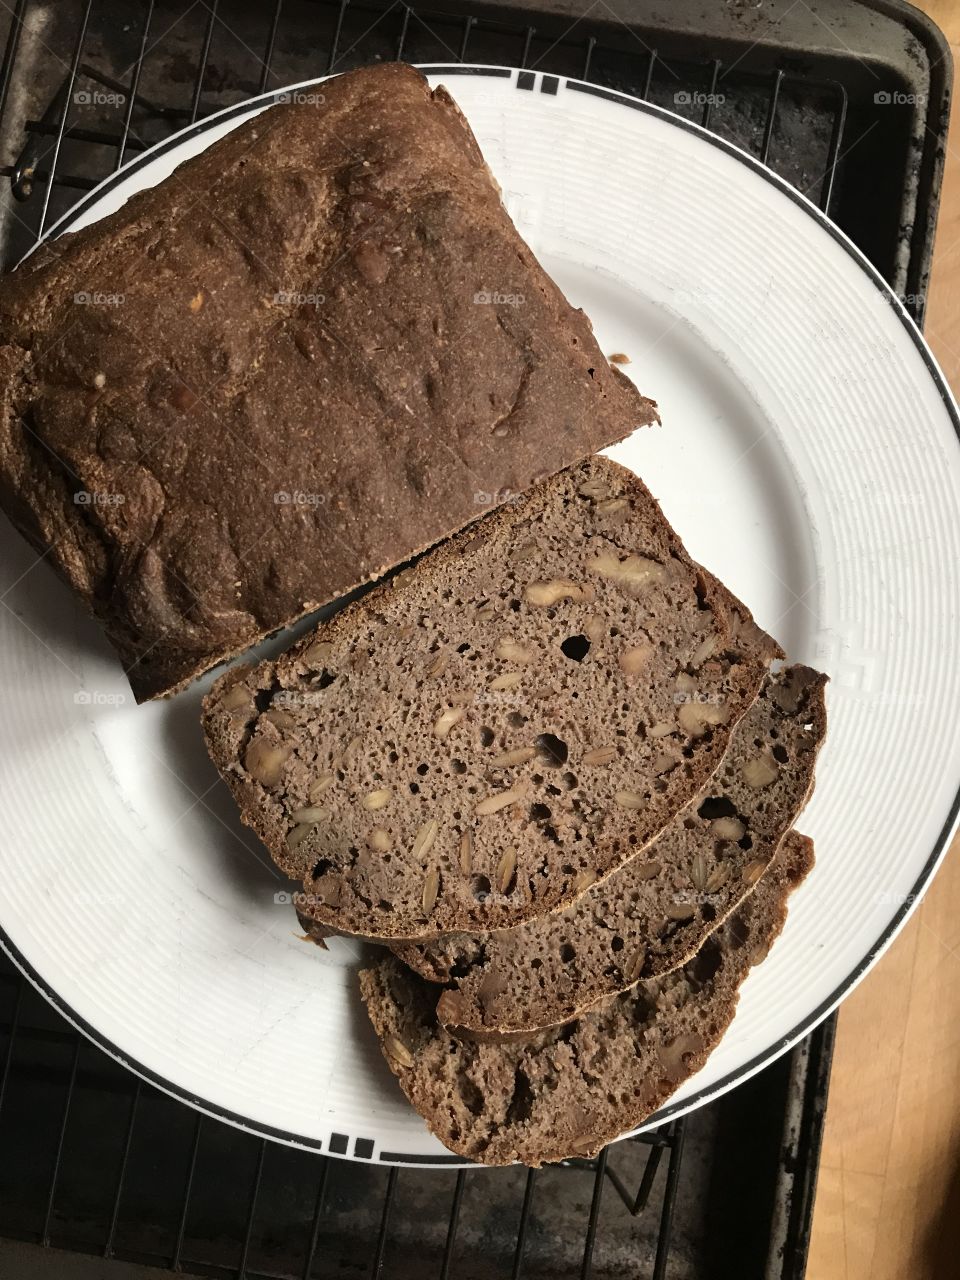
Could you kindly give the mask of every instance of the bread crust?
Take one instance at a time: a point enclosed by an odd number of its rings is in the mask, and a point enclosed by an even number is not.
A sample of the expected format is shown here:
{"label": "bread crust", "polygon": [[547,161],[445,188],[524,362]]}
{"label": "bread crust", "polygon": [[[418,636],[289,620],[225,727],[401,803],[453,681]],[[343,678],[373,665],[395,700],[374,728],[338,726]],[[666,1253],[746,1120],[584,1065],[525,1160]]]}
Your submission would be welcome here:
{"label": "bread crust", "polygon": [[0,299],[0,506],[105,626],[139,700],[173,693],[200,673],[451,534],[509,494],[656,419],[655,406],[606,364],[585,315],[569,306],[510,223],[472,134],[450,98],[407,65],[391,64],[351,72],[256,116],[94,225],[42,245],[4,281]]}

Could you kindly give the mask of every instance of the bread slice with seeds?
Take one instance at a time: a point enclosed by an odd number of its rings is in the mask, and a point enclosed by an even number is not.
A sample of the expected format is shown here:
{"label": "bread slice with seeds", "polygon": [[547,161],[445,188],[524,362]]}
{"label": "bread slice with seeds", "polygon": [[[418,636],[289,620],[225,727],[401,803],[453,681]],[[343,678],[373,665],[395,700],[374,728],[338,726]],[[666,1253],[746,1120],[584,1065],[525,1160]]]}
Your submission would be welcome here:
{"label": "bread slice with seeds", "polygon": [[812,790],[816,757],[826,729],[825,677],[807,667],[794,665],[767,679],[758,699],[737,726],[722,765],[687,809],[637,858],[624,865],[567,909],[504,932],[450,935],[426,943],[394,945],[396,954],[426,979],[455,985],[440,995],[437,1011],[440,1021],[464,1034],[506,1035],[562,1024],[609,996],[681,966],[740,904],[764,873]]}
{"label": "bread slice with seeds", "polygon": [[785,922],[787,898],[813,864],[812,842],[792,831],[756,890],[682,970],[642,983],[579,1020],[521,1041],[480,1042],[455,1040],[435,1019],[433,989],[392,955],[360,975],[361,993],[388,1063],[413,1106],[444,1145],[457,1154],[492,1166],[519,1161],[535,1167],[566,1158],[595,1156],[605,1144],[646,1121],[706,1061],[734,1016],[740,987],[751,966],[763,958]]}
{"label": "bread slice with seeds", "polygon": [[760,633],[744,608],[728,609],[728,594],[690,558],[643,483],[621,466],[597,456],[566,470],[424,557],[416,566],[352,604],[277,660],[225,674],[204,701],[204,727],[210,754],[233,790],[243,815],[284,870],[305,885],[299,908],[324,926],[376,938],[410,939],[510,926],[574,902],[587,888],[642,851],[717,769],[736,723],[756,698],[776,644]]}

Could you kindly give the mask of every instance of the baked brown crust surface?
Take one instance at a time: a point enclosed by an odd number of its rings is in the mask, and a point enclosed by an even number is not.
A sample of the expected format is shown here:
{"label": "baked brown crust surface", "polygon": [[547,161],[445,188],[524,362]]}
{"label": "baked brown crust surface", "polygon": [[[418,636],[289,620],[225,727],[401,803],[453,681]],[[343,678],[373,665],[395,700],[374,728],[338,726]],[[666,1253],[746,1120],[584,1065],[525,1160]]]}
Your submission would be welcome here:
{"label": "baked brown crust surface", "polygon": [[604,360],[585,316],[568,305],[515,231],[468,127],[451,99],[406,65],[390,64],[345,74],[300,101],[271,107],[94,226],[43,245],[4,281],[0,297],[0,505],[103,622],[140,700],[172,692],[209,667],[447,536],[505,496],[656,419],[654,406]]}

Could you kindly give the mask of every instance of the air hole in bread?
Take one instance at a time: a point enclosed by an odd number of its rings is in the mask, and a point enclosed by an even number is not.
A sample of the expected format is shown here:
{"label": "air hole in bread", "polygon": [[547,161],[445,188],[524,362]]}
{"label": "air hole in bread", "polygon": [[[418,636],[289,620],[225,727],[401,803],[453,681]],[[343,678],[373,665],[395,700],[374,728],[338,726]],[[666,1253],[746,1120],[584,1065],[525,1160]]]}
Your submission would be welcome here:
{"label": "air hole in bread", "polygon": [[491,890],[491,885],[490,880],[485,876],[479,875],[473,877],[471,881],[471,891],[475,899],[479,901],[485,901],[490,894]]}
{"label": "air hole in bread", "polygon": [[458,1091],[463,1102],[470,1113],[478,1117],[484,1110],[484,1098],[481,1090],[466,1074],[460,1073],[458,1077]]}
{"label": "air hole in bread", "polygon": [[518,1069],[515,1073],[514,1091],[507,1111],[505,1123],[509,1124],[522,1122],[530,1117],[534,1103],[534,1093],[529,1079],[524,1071]]}
{"label": "air hole in bread", "polygon": [[311,872],[312,879],[319,879],[330,872],[333,868],[333,863],[325,859],[320,859],[314,866]]}
{"label": "air hole in bread", "polygon": [[549,820],[552,816],[551,811],[547,805],[540,803],[536,803],[530,806],[530,820],[534,822],[540,822]]}
{"label": "air hole in bread", "polygon": [[707,941],[690,963],[689,970],[695,982],[701,985],[708,983],[716,976],[722,966],[722,953],[720,949],[715,943]]}
{"label": "air hole in bread", "polygon": [[622,950],[625,944],[623,938],[619,936],[615,936],[611,942],[611,947],[614,952],[618,952]]}
{"label": "air hole in bread", "polygon": [[464,762],[455,758],[450,761],[450,770],[455,774],[461,775],[467,772],[467,767]]}
{"label": "air hole in bread", "polygon": [[552,733],[545,733],[537,736],[534,742],[541,764],[551,768],[560,768],[566,763],[568,755],[567,743]]}
{"label": "air hole in bread", "polygon": [[495,735],[492,729],[486,726],[481,726],[479,734],[482,747],[489,747],[495,741]]}
{"label": "air hole in bread", "polygon": [[781,764],[787,764],[789,760],[788,750],[781,744],[777,744],[772,749],[772,753],[775,759]]}
{"label": "air hole in bread", "polygon": [[429,770],[429,765],[425,763],[418,764],[416,772],[422,777],[426,775]]}
{"label": "air hole in bread", "polygon": [[566,638],[560,645],[561,650],[565,656],[574,661],[581,662],[591,648],[589,639],[584,635],[578,634]]}
{"label": "air hole in bread", "polygon": [[520,713],[516,711],[508,713],[506,718],[509,726],[515,728],[521,728],[526,722],[526,718]]}
{"label": "air hole in bread", "polygon": [[737,817],[737,808],[727,796],[712,796],[706,798],[699,807],[698,813],[701,818],[708,821],[723,817]]}

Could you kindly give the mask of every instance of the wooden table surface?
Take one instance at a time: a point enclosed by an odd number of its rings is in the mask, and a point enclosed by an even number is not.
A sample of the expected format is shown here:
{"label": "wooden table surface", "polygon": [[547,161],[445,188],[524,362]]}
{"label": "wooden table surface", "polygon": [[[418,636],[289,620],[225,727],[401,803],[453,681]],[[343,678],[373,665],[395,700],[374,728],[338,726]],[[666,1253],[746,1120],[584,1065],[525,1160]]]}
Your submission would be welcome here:
{"label": "wooden table surface", "polygon": [[[954,1280],[960,1276],[960,841],[958,837],[925,899],[883,959],[841,1008],[807,1271],[808,1280]],[[960,389],[960,94],[955,100],[926,324],[926,334],[955,392]],[[919,0],[919,4],[945,31],[960,69],[960,0]]]}

